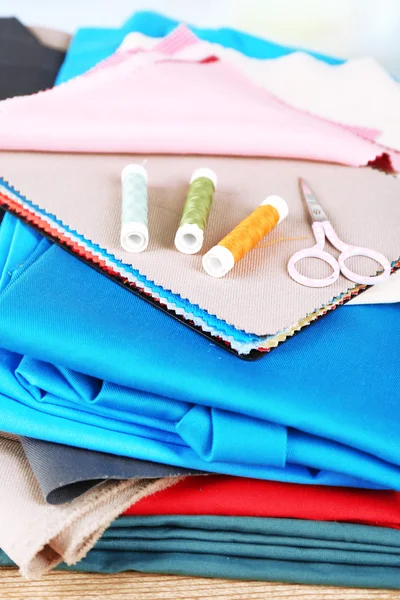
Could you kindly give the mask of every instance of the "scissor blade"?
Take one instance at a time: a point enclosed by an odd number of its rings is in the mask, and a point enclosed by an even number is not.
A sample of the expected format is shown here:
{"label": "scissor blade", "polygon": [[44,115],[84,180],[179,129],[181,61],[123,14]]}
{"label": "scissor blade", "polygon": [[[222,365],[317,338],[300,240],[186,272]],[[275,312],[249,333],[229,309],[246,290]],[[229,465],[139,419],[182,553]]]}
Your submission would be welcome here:
{"label": "scissor blade", "polygon": [[325,214],[314,193],[311,189],[309,185],[306,180],[300,177],[299,180],[300,186],[305,200],[312,220],[315,221],[323,221],[328,220]]}

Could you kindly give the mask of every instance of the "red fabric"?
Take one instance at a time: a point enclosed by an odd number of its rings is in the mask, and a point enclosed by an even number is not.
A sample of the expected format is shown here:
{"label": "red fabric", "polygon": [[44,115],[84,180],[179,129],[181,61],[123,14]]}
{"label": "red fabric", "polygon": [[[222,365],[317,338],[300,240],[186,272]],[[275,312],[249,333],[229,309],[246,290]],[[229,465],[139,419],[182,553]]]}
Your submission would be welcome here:
{"label": "red fabric", "polygon": [[128,515],[214,515],[292,518],[329,521],[339,521],[384,526],[400,529],[400,493],[385,490],[381,491],[334,487],[305,485],[214,475],[188,477],[170,488],[158,492],[137,502],[123,514]]}

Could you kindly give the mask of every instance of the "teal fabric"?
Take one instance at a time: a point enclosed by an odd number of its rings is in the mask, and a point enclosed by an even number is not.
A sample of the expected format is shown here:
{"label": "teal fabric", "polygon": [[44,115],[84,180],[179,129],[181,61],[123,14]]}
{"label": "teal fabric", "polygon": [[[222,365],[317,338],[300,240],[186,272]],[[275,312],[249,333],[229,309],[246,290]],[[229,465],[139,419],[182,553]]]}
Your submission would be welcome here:
{"label": "teal fabric", "polygon": [[[115,52],[118,48],[127,34],[133,32],[139,32],[151,37],[163,37],[172,31],[180,22],[156,13],[145,11],[140,11],[133,14],[119,29],[101,28],[80,28],[71,41],[65,61],[58,74],[56,83],[59,84],[85,72]],[[306,52],[312,56],[329,64],[342,64],[343,60],[301,48],[297,47],[286,46],[229,28],[211,29],[188,26],[200,39],[235,49],[250,57],[272,59],[289,54],[298,50]]]}
{"label": "teal fabric", "polygon": [[[110,573],[133,570],[147,572],[238,579],[362,587],[384,587],[400,589],[400,531],[391,529],[344,523],[309,521],[304,520],[233,517],[192,516],[155,516],[151,517],[123,517],[114,522],[86,558],[72,568],[62,564],[59,569],[91,572]],[[0,556],[0,565],[7,566],[12,564],[3,552]]]}

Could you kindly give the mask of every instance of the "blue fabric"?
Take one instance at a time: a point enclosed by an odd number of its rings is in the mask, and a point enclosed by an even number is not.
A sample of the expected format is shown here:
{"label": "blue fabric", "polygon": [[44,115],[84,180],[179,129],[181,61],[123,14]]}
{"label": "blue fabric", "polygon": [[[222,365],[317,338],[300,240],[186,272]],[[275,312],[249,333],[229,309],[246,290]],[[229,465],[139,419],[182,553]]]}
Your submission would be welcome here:
{"label": "blue fabric", "polygon": [[[0,230],[0,244],[4,264],[16,266],[9,282],[0,295],[0,337],[3,348],[0,353],[0,430],[133,457],[225,473],[280,480],[337,485],[400,488],[399,376],[398,365],[400,342],[397,324],[400,305],[354,307],[334,312],[257,363],[246,363],[222,350],[41,237],[7,214]],[[18,247],[12,242],[18,229]]]}
{"label": "blue fabric", "polygon": [[[127,34],[133,32],[139,32],[151,37],[162,37],[168,34],[180,23],[176,20],[151,12],[145,11],[134,13],[120,29],[96,28],[82,28],[77,31],[70,44],[66,58],[56,80],[57,85],[85,72],[115,52]],[[250,57],[273,59],[301,50],[329,64],[340,64],[345,61],[333,57],[306,50],[302,48],[285,46],[244,33],[230,28],[214,29],[199,28],[189,25],[190,29],[201,39],[235,49]]]}

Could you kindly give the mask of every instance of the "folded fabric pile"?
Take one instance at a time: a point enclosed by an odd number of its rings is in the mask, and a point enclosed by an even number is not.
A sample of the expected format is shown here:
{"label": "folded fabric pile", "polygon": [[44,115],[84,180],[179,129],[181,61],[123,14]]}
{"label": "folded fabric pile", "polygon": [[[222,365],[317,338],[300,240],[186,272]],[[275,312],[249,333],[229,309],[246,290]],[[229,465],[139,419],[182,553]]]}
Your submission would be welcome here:
{"label": "folded fabric pile", "polygon": [[[153,13],[136,13],[119,29],[80,29],[72,39],[54,87],[53,80],[18,81],[36,55],[40,74],[49,69],[43,46],[15,19],[0,21],[1,42],[34,47],[9,66],[19,89],[3,81],[0,108],[0,205],[6,212],[0,228],[0,417],[0,541],[2,565],[16,564],[25,577],[36,577],[53,567],[98,572],[136,571],[335,585],[400,588],[399,564],[400,492],[399,374],[400,226],[400,132],[397,121],[399,86],[373,59],[345,61],[280,46],[230,29],[208,30],[184,25]],[[326,287],[299,285],[286,267],[292,255],[313,245],[313,232],[297,182],[304,176],[316,191],[338,237],[358,249],[348,263],[367,283],[341,274]],[[231,246],[235,260],[228,274],[218,279],[207,274],[205,256],[223,239],[267,197],[279,199],[269,203],[269,235],[257,234],[263,220],[246,221],[253,247]],[[195,210],[185,224],[195,228],[201,199],[209,201],[198,253],[183,253],[173,244],[190,185]],[[122,244],[121,198],[142,197],[145,209],[134,214],[145,248],[134,254]],[[387,258],[389,278],[374,287],[366,285],[379,267],[362,254],[366,245]],[[60,57],[69,40],[62,33],[41,30],[41,39]],[[328,277],[320,261],[299,272],[302,279]],[[289,212],[284,221],[279,209],[285,199]],[[338,255],[329,247],[328,261]]]}

